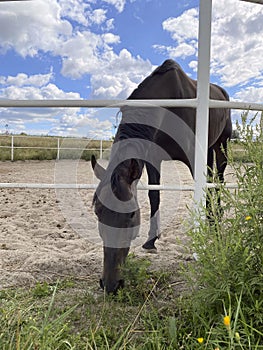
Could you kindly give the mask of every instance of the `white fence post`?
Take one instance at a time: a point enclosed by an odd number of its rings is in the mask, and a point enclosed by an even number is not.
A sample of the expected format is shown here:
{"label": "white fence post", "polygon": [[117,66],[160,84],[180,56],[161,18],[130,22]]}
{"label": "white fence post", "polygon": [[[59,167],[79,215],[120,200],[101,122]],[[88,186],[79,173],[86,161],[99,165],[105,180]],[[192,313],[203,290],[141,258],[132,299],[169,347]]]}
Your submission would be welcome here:
{"label": "white fence post", "polygon": [[100,143],[100,155],[99,159],[102,159],[103,147],[103,142],[101,138]]}
{"label": "white fence post", "polygon": [[60,158],[60,140],[61,139],[57,138],[57,160],[61,159]]}
{"label": "white fence post", "polygon": [[14,137],[12,134],[11,139],[11,161],[14,161]]}
{"label": "white fence post", "polygon": [[195,191],[194,198],[196,205],[205,204],[204,190],[206,187],[207,161],[208,135],[209,111],[209,91],[210,69],[210,54],[211,30],[212,0],[200,0],[199,15],[199,25],[198,48],[198,70],[197,93],[196,125],[195,152],[195,169],[194,173],[195,181]]}

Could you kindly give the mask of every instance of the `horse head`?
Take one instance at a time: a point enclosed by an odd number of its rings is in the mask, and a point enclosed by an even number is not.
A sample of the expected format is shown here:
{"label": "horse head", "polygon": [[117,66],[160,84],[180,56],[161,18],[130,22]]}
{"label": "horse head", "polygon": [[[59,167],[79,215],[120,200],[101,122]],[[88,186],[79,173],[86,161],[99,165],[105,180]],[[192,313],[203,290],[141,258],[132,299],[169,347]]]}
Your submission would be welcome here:
{"label": "horse head", "polygon": [[97,216],[99,233],[103,241],[104,255],[103,274],[100,280],[100,286],[108,293],[116,293],[118,289],[124,286],[124,281],[121,277],[121,272],[120,267],[124,262],[128,254],[131,242],[138,235],[140,222],[140,211],[137,200],[136,180],[140,178],[142,171],[142,162],[135,159],[129,159],[122,162],[116,166],[112,166],[111,161],[106,170],[98,164],[93,155],[91,162],[95,175],[100,181],[93,199],[94,211]]}

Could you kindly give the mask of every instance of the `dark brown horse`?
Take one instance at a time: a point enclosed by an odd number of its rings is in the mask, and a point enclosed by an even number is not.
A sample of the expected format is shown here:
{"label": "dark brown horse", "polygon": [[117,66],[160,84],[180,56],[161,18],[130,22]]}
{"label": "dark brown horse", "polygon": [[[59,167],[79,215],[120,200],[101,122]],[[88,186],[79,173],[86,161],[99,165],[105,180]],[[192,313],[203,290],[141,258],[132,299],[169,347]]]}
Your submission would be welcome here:
{"label": "dark brown horse", "polygon": [[[187,165],[194,177],[195,125],[196,110],[192,108],[165,108],[155,107],[146,102],[144,107],[132,107],[126,106],[122,108],[122,119],[117,132],[112,149],[110,161],[106,170],[97,163],[95,157],[92,157],[92,165],[96,176],[101,180],[94,196],[93,202],[98,220],[99,232],[102,238],[104,246],[104,270],[100,284],[106,291],[115,293],[119,287],[123,286],[119,268],[127,256],[131,242],[137,236],[140,225],[140,210],[138,205],[136,185],[142,174],[144,165],[147,171],[149,184],[160,184],[160,168],[162,160],[179,160]],[[178,64],[172,60],[167,60],[159,67],[138,86],[129,97],[129,99],[184,99],[196,97],[197,82],[187,76]],[[219,177],[222,182],[227,161],[226,157],[227,141],[230,137],[232,128],[229,109],[211,109],[209,115],[208,160],[207,162],[209,169],[213,169],[214,157],[215,152],[217,172]],[[150,218],[150,228],[147,239],[143,248],[149,251],[156,250],[155,243],[156,239],[160,237],[160,229],[159,208],[160,198],[158,190],[149,190],[149,197],[151,209]],[[220,100],[229,100],[228,95],[222,88],[210,83],[210,98]]]}

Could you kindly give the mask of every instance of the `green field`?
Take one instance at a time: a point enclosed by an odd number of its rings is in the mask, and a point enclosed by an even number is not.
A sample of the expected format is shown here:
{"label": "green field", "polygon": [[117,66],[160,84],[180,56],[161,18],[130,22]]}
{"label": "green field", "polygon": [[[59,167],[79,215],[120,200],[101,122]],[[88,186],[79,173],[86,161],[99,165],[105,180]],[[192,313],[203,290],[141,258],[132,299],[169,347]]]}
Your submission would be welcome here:
{"label": "green field", "polygon": [[[52,137],[14,136],[14,149],[13,160],[48,160],[57,159],[58,151],[58,137]],[[59,159],[81,159],[90,160],[92,153],[99,158],[100,152],[100,140],[83,139],[59,138],[59,143],[60,147],[59,154]],[[11,147],[11,136],[0,135],[0,161],[11,160],[11,149],[2,147],[4,146]],[[231,142],[233,155],[235,161],[247,162],[251,161],[244,151],[244,148],[241,142]],[[113,141],[106,140],[102,140],[103,158],[108,159],[112,142]],[[50,148],[48,149],[42,149],[44,148]],[[76,148],[74,149],[70,149],[68,148]]]}
{"label": "green field", "polygon": [[[14,136],[14,147],[13,160],[48,160],[57,159],[58,153],[58,137]],[[90,160],[91,155],[93,154],[98,157],[100,154],[100,149],[101,141],[82,138],[83,139],[73,138],[59,138],[59,159],[81,159]],[[0,161],[11,160],[11,148],[4,148],[11,146],[11,136],[0,135]],[[103,157],[106,158],[109,156],[109,148],[111,147],[112,141],[104,140],[102,141]]]}

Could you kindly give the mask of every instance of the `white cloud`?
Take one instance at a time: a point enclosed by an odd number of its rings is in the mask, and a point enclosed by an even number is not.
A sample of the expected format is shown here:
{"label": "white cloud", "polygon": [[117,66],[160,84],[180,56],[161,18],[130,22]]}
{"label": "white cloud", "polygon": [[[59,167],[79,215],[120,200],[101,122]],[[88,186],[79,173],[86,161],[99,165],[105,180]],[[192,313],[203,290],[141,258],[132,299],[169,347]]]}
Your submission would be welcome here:
{"label": "white cloud", "polygon": [[[106,120],[100,120],[100,117],[103,113],[101,109],[60,108],[25,108],[21,109],[11,108],[0,108],[0,132],[5,132],[5,124],[9,124],[8,131],[14,133],[26,132],[32,134],[46,134],[64,136],[70,135],[76,137],[104,138],[109,139],[112,135],[113,126],[112,121]],[[72,92],[65,92],[52,83],[52,73],[44,75],[33,75],[31,76],[21,73],[16,76],[0,77],[0,99],[38,99],[42,100],[49,99],[81,99],[80,94]],[[25,123],[30,124],[30,128],[25,127]],[[107,116],[112,114],[112,112],[107,111]],[[42,124],[42,128],[38,127]]]}
{"label": "white cloud", "polygon": [[76,137],[88,137],[93,139],[96,138],[110,138],[112,134],[112,123],[108,120],[100,120],[98,116],[102,113],[96,109],[90,109],[83,113],[76,115],[64,113],[60,119],[58,124],[53,127],[49,132],[49,134],[64,136],[62,135],[68,135]]}
{"label": "white cloud", "polygon": [[[70,92],[65,92],[57,87],[56,85],[50,82],[52,79],[52,73],[44,75],[39,74],[30,76],[21,73],[16,76],[11,76],[0,79],[1,84],[0,87],[0,99],[47,99],[80,99],[80,95],[78,93]],[[29,123],[36,126],[43,122],[46,125],[59,125],[59,120],[65,115],[71,116],[73,118],[77,118],[80,110],[76,108],[62,108],[58,109],[54,108],[25,108],[21,109],[11,108],[2,108],[0,111],[0,120],[7,121],[10,126],[10,131],[16,133],[22,132],[24,123]],[[31,128],[32,133],[42,133],[42,131],[33,131]]]}
{"label": "white cloud", "polygon": [[46,1],[40,0],[26,2],[7,3],[4,8],[0,7],[0,43],[1,51],[4,52],[11,48],[17,51],[23,57],[36,55],[40,49],[44,51],[53,51],[54,47],[57,47],[61,41],[72,35],[72,27],[69,22],[61,18],[61,9],[56,1],[48,0]]}
{"label": "white cloud", "polygon": [[1,77],[0,78],[0,84],[3,85],[10,86],[12,85],[20,87],[23,86],[29,86],[40,87],[46,85],[52,79],[53,75],[52,71],[51,73],[47,74],[40,74],[29,76],[28,75],[24,73],[20,73],[15,76]]}
{"label": "white cloud", "polygon": [[[35,56],[41,51],[50,53],[54,56],[62,57],[63,63],[62,74],[69,77],[76,78],[80,78],[83,74],[90,73],[94,64],[96,69],[100,61],[99,57],[112,48],[109,46],[120,42],[119,35],[115,35],[107,31],[113,28],[113,19],[107,20],[106,14],[107,10],[99,9],[92,10],[89,5],[79,0],[65,0],[57,2],[53,0],[36,0],[36,1],[14,4],[7,4],[3,10],[0,6],[0,51],[4,52],[12,48],[19,54],[24,57],[29,56]],[[100,29],[106,31],[101,34],[95,34],[88,28],[94,23],[101,26]],[[83,25],[74,29],[68,19],[74,20]]]}
{"label": "white cloud", "polygon": [[98,69],[100,60],[99,56],[99,52],[102,53],[106,50],[111,50],[103,40],[101,36],[87,31],[84,32],[77,32],[75,36],[64,42],[57,50],[56,54],[61,55],[63,60],[63,64],[61,73],[66,76],[76,79],[87,73],[91,74],[93,70]]}
{"label": "white cloud", "polygon": [[107,31],[112,30],[114,27],[114,19],[112,18],[110,19],[108,19],[105,23],[105,29],[104,27],[105,31]]}
{"label": "white cloud", "polygon": [[91,19],[92,17],[92,21],[98,25],[101,24],[106,21],[107,17],[106,16],[107,11],[102,9],[97,9],[93,11],[92,14]]}
{"label": "white cloud", "polygon": [[[91,84],[93,84],[93,96],[103,98],[111,98],[126,97],[146,75],[150,72],[152,67],[149,61],[131,55],[129,51],[124,49],[116,54],[113,49],[115,45],[120,43],[120,37],[110,31],[113,27],[114,22],[112,18],[107,19],[107,11],[103,9],[93,8],[94,1],[84,2],[77,0],[37,0],[30,2],[6,5],[4,11],[0,6],[0,47],[3,51],[12,48],[19,54],[23,56],[36,56],[40,52],[47,52],[56,57],[61,57],[62,66],[61,74],[72,79],[80,79],[86,74],[91,75]],[[109,4],[116,7],[119,12],[123,11],[125,0],[104,0]],[[73,20],[80,24],[74,28],[69,20]],[[93,23],[98,27],[96,33],[92,31]],[[15,77],[22,81],[25,76]],[[107,81],[111,81],[112,87],[108,86]]]}
{"label": "white cloud", "polygon": [[124,9],[124,5],[125,7],[126,0],[102,0],[105,2],[114,6],[115,6],[115,8],[119,11],[117,12],[122,12]]}
{"label": "white cloud", "polygon": [[70,99],[76,99],[80,98],[79,93],[69,92],[65,92],[57,87],[56,85],[50,82],[52,79],[52,73],[40,75],[40,74],[30,76],[20,73],[15,76],[9,76],[1,79],[0,92],[0,98],[5,99]]}
{"label": "white cloud", "polygon": [[103,41],[107,44],[118,44],[120,41],[120,37],[117,35],[115,35],[111,33],[105,33],[107,34],[103,34],[102,37]]}
{"label": "white cloud", "polygon": [[179,57],[182,58],[193,55],[196,53],[196,46],[194,42],[193,45],[191,45],[186,43],[182,43],[174,47],[170,46],[157,45],[153,45],[154,48],[158,51],[167,55],[171,58],[175,59]]}
{"label": "white cloud", "polygon": [[152,65],[149,61],[145,61],[139,57],[134,58],[128,50],[124,49],[117,55],[111,52],[109,59],[104,61],[103,69],[92,75],[91,80],[94,97],[98,98],[117,99],[125,99],[152,70]]}
{"label": "white cloud", "polygon": [[181,43],[185,41],[186,40],[192,39],[197,40],[198,36],[198,11],[195,7],[191,9],[187,10],[180,16],[175,18],[170,18],[166,19],[163,23],[163,29],[169,32],[170,33],[172,38],[179,43]]}
{"label": "white cloud", "polygon": [[[262,79],[263,65],[263,47],[261,39],[263,35],[263,8],[262,6],[236,0],[213,0],[212,29],[211,64],[211,72],[214,76],[218,76],[222,84],[227,87],[231,87],[240,84],[246,84],[254,79]],[[183,12],[181,16],[167,19],[163,23],[164,30],[168,31],[176,43],[174,49],[167,47],[166,50],[170,57],[190,57],[198,53],[193,49],[197,47],[198,19],[198,10],[193,8]],[[196,68],[196,63],[194,59],[189,65],[190,68]]]}
{"label": "white cloud", "polygon": [[198,64],[197,60],[194,60],[190,62],[188,66],[195,72],[197,72],[197,68]]}
{"label": "white cloud", "polygon": [[58,0],[59,5],[61,9],[60,14],[60,16],[73,20],[80,24],[87,25],[88,23],[88,18],[87,13],[90,8],[90,5],[85,2],[81,0]]}
{"label": "white cloud", "polygon": [[262,78],[263,61],[259,58],[263,56],[263,47],[260,39],[263,35],[263,10],[262,6],[257,5],[245,2],[235,1],[222,1],[216,0],[214,3],[213,16],[212,39],[212,48],[211,52],[212,62],[212,72],[220,77],[223,84],[229,87],[239,84],[245,84],[253,79]]}
{"label": "white cloud", "polygon": [[245,88],[240,90],[234,94],[233,98],[238,101],[244,101],[249,102],[262,103],[263,99],[263,84],[261,87],[251,86]]}

